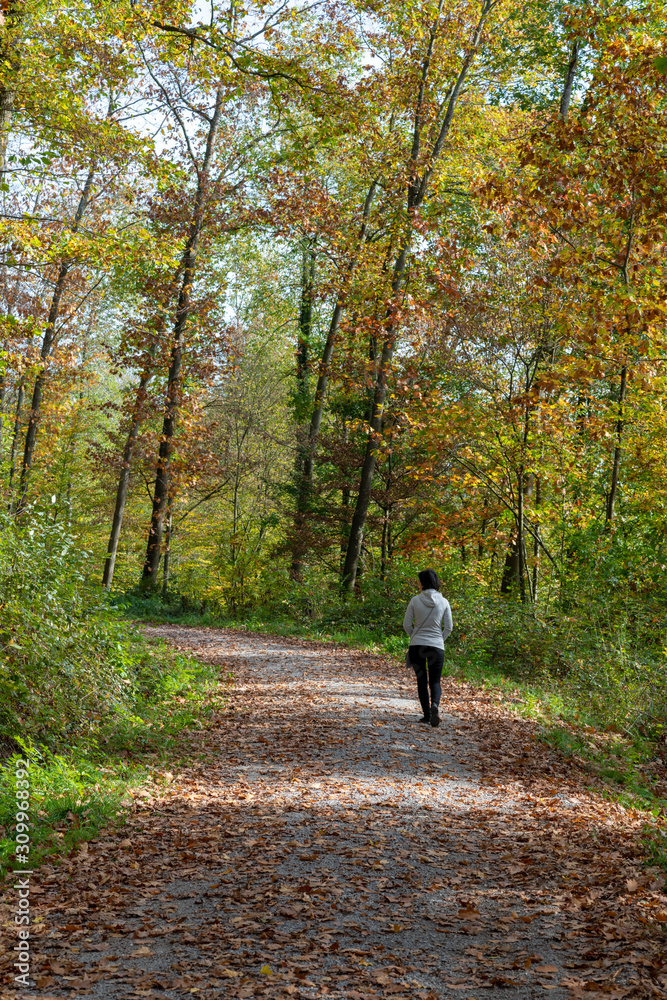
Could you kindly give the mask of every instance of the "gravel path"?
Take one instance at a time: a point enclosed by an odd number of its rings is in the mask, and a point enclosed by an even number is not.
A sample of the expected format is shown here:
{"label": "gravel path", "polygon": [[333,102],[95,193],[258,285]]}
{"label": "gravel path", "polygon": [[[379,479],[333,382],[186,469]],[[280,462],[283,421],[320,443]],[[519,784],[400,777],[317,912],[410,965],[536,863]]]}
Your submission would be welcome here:
{"label": "gravel path", "polygon": [[[666,996],[659,976],[651,974],[654,992],[645,992],[637,965],[624,959],[622,936],[605,934],[602,912],[594,914],[596,931],[584,928],[571,879],[583,879],[590,907],[603,907],[608,878],[581,856],[581,824],[620,824],[622,809],[601,803],[524,729],[508,729],[491,696],[448,680],[443,687],[443,722],[438,730],[420,725],[413,675],[379,658],[323,644],[214,629],[161,626],[145,630],[235,672],[231,702],[210,728],[189,734],[190,764],[164,777],[164,790],[151,801],[137,802],[129,827],[105,835],[43,878],[44,911],[36,978],[40,1000],[71,995],[94,998],[183,997],[295,997],[340,1000],[375,997],[483,999],[498,991],[512,998]],[[611,832],[597,852],[617,850]],[[633,941],[634,953],[651,960],[652,952]],[[521,761],[531,763],[530,777],[521,777]],[[614,889],[615,918],[623,900]]]}

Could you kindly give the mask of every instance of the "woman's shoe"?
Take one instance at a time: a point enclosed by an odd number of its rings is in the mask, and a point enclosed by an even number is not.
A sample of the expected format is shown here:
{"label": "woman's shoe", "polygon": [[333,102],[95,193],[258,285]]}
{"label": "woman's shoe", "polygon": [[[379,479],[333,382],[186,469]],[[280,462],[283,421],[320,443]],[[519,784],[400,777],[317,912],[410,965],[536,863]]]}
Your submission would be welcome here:
{"label": "woman's shoe", "polygon": [[435,704],[431,706],[430,723],[433,728],[438,727],[440,723],[439,707]]}
{"label": "woman's shoe", "polygon": [[428,724],[430,721],[429,717],[425,716],[424,716],[414,721],[424,724]]}

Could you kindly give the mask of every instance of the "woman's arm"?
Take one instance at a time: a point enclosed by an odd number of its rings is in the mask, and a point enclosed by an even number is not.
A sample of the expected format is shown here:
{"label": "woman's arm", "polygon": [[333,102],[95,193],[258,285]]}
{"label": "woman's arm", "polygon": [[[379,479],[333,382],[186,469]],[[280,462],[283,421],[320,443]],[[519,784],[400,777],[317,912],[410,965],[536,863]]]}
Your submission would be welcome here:
{"label": "woman's arm", "polygon": [[453,630],[453,622],[450,605],[448,601],[445,601],[445,605],[442,622],[443,632],[443,640],[446,640]]}
{"label": "woman's arm", "polygon": [[413,630],[413,598],[409,603],[406,610],[403,622],[403,627],[406,633],[411,637]]}

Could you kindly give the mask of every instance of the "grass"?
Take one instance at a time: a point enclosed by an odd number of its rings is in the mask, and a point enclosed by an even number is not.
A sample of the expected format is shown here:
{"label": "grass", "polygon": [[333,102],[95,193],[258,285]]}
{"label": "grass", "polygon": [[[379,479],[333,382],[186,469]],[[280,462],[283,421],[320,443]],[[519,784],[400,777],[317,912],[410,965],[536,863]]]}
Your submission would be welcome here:
{"label": "grass", "polygon": [[213,666],[175,652],[162,642],[146,642],[136,680],[137,688],[132,712],[124,711],[102,721],[95,731],[77,738],[69,748],[55,748],[26,741],[14,741],[16,749],[6,756],[0,769],[0,872],[3,876],[14,863],[16,824],[16,761],[29,760],[30,802],[30,868],[37,868],[44,857],[66,854],[80,843],[95,837],[102,827],[122,823],[135,795],[169,780],[163,769],[178,767],[183,757],[181,738],[186,731],[204,726],[206,717],[221,708],[225,696],[219,671]]}
{"label": "grass", "polygon": [[647,858],[647,864],[667,872],[667,830],[654,824],[646,824],[642,833],[641,843]]}

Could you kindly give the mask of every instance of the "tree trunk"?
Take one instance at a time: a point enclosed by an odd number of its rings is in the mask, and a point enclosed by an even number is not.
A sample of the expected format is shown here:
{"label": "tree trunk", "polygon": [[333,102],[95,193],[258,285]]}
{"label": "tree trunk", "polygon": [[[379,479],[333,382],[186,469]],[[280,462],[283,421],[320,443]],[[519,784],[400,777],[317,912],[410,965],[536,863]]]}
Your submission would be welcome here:
{"label": "tree trunk", "polygon": [[[147,386],[153,374],[152,368],[147,367],[142,374],[136,396],[135,404],[132,413],[126,442],[123,452],[112,525],[104,568],[102,584],[109,591],[113,581],[117,551],[119,542],[130,479],[131,462],[141,421],[141,406],[144,400]],[[151,348],[153,358],[155,354],[155,348]]]}
{"label": "tree trunk", "polygon": [[[340,543],[339,576],[342,580],[342,575],[349,534],[348,517],[351,493],[349,486],[344,485],[341,492]],[[346,445],[349,440],[349,429],[347,421],[343,418],[343,440]]]}
{"label": "tree trunk", "polygon": [[290,574],[293,580],[301,583],[305,551],[303,535],[307,520],[309,496],[309,484],[304,475],[308,454],[308,426],[303,423],[308,403],[309,375],[309,352],[312,329],[313,301],[313,290],[315,267],[315,251],[304,243],[302,256],[301,302],[300,306],[298,339],[296,361],[296,397],[295,404],[297,424],[297,446],[295,460],[296,491],[294,521],[294,534],[292,546],[292,559]]}
{"label": "tree trunk", "polygon": [[145,400],[147,387],[154,373],[154,363],[159,343],[164,331],[165,321],[165,312],[169,307],[181,273],[181,264],[172,279],[157,319],[153,340],[148,350],[146,364],[140,378],[131,415],[127,438],[122,457],[113,518],[102,582],[105,589],[110,590],[113,581],[117,551],[123,520],[130,479],[131,464],[139,428],[142,422],[141,410]]}
{"label": "tree trunk", "polygon": [[478,562],[482,560],[484,556],[484,539],[486,530],[487,522],[486,518],[484,518],[481,523],[480,534],[478,541],[477,550],[477,560]]}
{"label": "tree trunk", "polygon": [[493,525],[494,534],[493,545],[490,561],[490,577],[489,575],[490,586],[492,587],[493,578],[495,569],[496,562],[498,557],[497,550],[497,537],[498,523],[496,519]]}
{"label": "tree trunk", "polygon": [[[2,456],[4,441],[4,437],[3,433],[4,427],[4,409],[6,393],[6,387],[5,370],[3,369],[0,373],[0,465],[2,462]],[[5,353],[7,350],[7,343],[4,346]]]}
{"label": "tree trunk", "polygon": [[[304,490],[308,493],[312,485],[315,457],[323,413],[329,374],[329,368],[341,319],[344,309],[344,296],[346,289],[344,285],[334,308],[325,344],[319,366],[318,379],[308,434],[307,451],[304,463],[303,474]],[[357,244],[357,250],[346,269],[345,284],[349,281],[357,265],[360,250],[367,237],[368,224],[371,210],[378,182],[373,180],[366,197],[363,209],[361,226]]]}
{"label": "tree trunk", "polygon": [[[29,476],[33,461],[46,374],[46,363],[52,352],[55,338],[55,329],[59,314],[61,299],[66,285],[67,277],[73,261],[65,257],[61,262],[54,288],[40,353],[40,365],[33,389],[30,412],[26,434],[22,465],[17,516],[25,509]],[[77,231],[90,200],[90,196],[97,163],[95,158],[90,165],[71,229],[72,233]]]}
{"label": "tree trunk", "polygon": [[184,333],[191,306],[191,285],[196,257],[197,239],[190,239],[187,252],[188,260],[185,268],[175,324],[167,386],[166,401],[158,458],[151,517],[146,554],[141,581],[142,587],[149,589],[157,586],[157,574],[160,563],[163,525],[171,480],[170,467],[176,421],[180,399],[180,378],[182,362]]}
{"label": "tree trunk", "polygon": [[517,481],[517,551],[518,563],[517,567],[520,596],[522,603],[526,603],[527,599],[525,577],[526,572],[525,559],[524,504],[524,475],[523,466],[518,470]]}
{"label": "tree trunk", "polygon": [[185,331],[192,306],[191,292],[209,185],[209,172],[218,135],[223,102],[222,87],[217,91],[215,110],[210,122],[205,155],[199,173],[190,233],[182,258],[183,276],[174,326],[170,365],[168,375],[165,408],[158,458],[151,517],[141,584],[144,589],[157,587],[157,574],[160,561],[163,525],[170,487],[171,459],[176,422],[180,401],[180,383]]}
{"label": "tree trunk", "polygon": [[383,519],[381,543],[381,565],[380,578],[383,583],[386,579],[388,567],[391,556],[391,508],[387,506],[383,510]]}
{"label": "tree trunk", "polygon": [[[15,31],[22,23],[25,12],[25,0],[9,0],[0,13],[0,27],[4,36],[0,45],[0,65],[12,75],[0,85],[0,184],[4,188],[6,184],[5,178],[8,141],[12,123],[17,84],[16,77],[20,69],[20,50],[16,42]],[[4,370],[0,376],[0,463],[2,459],[3,441],[3,420],[6,389],[6,376]],[[12,456],[10,468],[10,483],[14,476],[15,468],[16,440],[12,445]],[[23,399],[23,379],[19,388],[21,406]]]}
{"label": "tree trunk", "polygon": [[18,443],[20,434],[21,420],[21,414],[24,396],[24,378],[22,377],[18,386],[10,456],[10,464],[8,484],[10,497],[8,509],[9,513],[13,515],[15,506],[12,493],[13,489],[13,483],[16,470],[16,462],[18,451]]}
{"label": "tree trunk", "polygon": [[618,417],[616,425],[616,445],[614,449],[610,487],[607,500],[605,519],[605,530],[609,531],[613,522],[617,497],[622,449],[622,437],[624,426],[624,403],[627,387],[627,366],[623,365],[621,372],[618,400]]}
{"label": "tree trunk", "polygon": [[[532,574],[532,593],[534,603],[537,599],[539,580],[539,540],[540,536],[539,529],[539,521],[535,521],[535,533],[533,539],[533,554],[534,562]],[[535,499],[535,507],[539,510],[542,498],[541,489],[541,480],[538,475],[536,478]]]}
{"label": "tree trunk", "polygon": [[9,71],[10,76],[0,86],[0,181],[4,182],[8,141],[12,123],[17,86],[16,78],[21,66],[20,51],[15,36],[15,32],[22,22],[25,12],[25,0],[9,0],[8,5],[3,4],[3,12],[0,14],[4,37],[0,46],[0,62],[5,73]]}
{"label": "tree trunk", "polygon": [[518,578],[519,568],[519,560],[517,540],[514,536],[510,541],[510,546],[506,553],[505,565],[504,565],[500,588],[501,594],[510,594]]}
{"label": "tree trunk", "polygon": [[428,78],[441,12],[445,3],[441,0],[430,34],[422,69],[416,104],[412,144],[409,161],[409,178],[407,188],[407,225],[405,234],[392,271],[391,296],[385,319],[385,338],[377,370],[368,437],[343,571],[343,589],[349,592],[355,587],[379,446],[381,439],[384,409],[392,360],[398,333],[398,320],[396,314],[396,301],[403,287],[410,244],[417,216],[426,197],[435,166],[445,144],[463,86],[474,57],[481,42],[486,21],[495,4],[495,0],[484,0],[479,21],[457,77],[449,92],[444,116],[421,175],[417,166],[422,158],[422,134],[424,110],[429,98],[427,91]]}
{"label": "tree trunk", "polygon": [[570,101],[578,64],[578,59],[580,43],[578,40],[573,43],[572,49],[560,102],[559,113],[562,120],[566,119],[569,111]]}
{"label": "tree trunk", "polygon": [[167,518],[167,524],[165,540],[165,549],[163,563],[162,597],[166,599],[168,592],[170,564],[170,550],[173,533],[172,528],[172,510],[170,506]]}
{"label": "tree trunk", "polygon": [[[364,459],[361,471],[356,504],[351,526],[343,572],[343,588],[349,592],[354,588],[362,549],[367,514],[370,503],[372,486],[377,458],[377,449],[381,440],[384,406],[387,392],[388,380],[397,331],[392,309],[388,312],[389,326],[382,349],[376,380],[369,423],[370,427]],[[403,281],[407,261],[408,249],[407,243],[401,250],[394,267],[392,285],[392,296],[397,296]]]}

